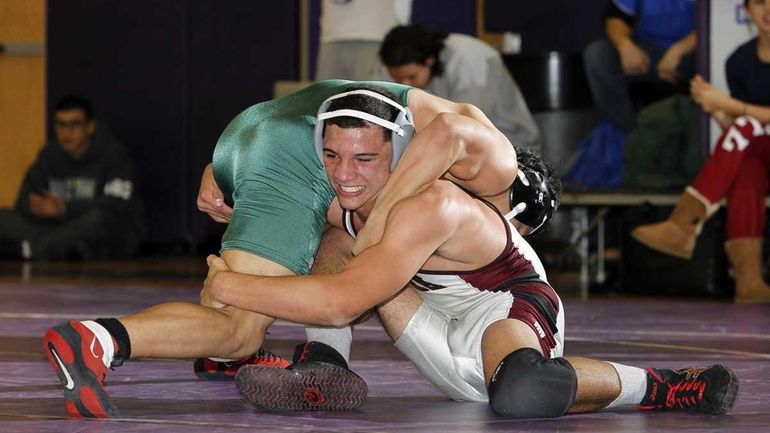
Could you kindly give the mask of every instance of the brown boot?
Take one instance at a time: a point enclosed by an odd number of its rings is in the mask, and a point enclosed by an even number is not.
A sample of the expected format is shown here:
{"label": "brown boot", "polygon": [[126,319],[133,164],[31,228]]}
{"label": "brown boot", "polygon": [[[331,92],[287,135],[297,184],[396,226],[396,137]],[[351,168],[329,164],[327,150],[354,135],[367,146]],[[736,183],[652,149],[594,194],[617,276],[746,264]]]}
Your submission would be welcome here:
{"label": "brown boot", "polygon": [[668,219],[659,223],[643,225],[636,228],[631,232],[631,236],[638,241],[648,247],[666,254],[689,260],[692,256],[697,236],[700,232],[703,222],[712,214],[716,207],[710,205],[707,200],[692,188],[688,187],[680,198],[675,208]]}
{"label": "brown boot", "polygon": [[735,281],[736,291],[736,302],[743,303],[749,303],[770,302],[770,287],[765,282],[762,276],[762,238],[743,238],[730,240],[725,243],[725,249],[732,266],[731,275]]}

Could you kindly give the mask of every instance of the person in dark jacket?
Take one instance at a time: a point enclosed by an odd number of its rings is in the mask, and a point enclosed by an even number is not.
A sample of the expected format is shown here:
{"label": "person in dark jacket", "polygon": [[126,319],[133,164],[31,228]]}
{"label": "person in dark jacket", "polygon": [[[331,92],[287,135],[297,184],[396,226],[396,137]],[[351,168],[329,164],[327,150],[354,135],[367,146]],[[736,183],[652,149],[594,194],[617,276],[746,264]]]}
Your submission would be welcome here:
{"label": "person in dark jacket", "polygon": [[65,259],[69,258],[94,259],[131,256],[135,253],[144,230],[142,205],[137,195],[134,166],[125,147],[120,143],[103,127],[98,127],[89,100],[74,96],[66,96],[57,102],[54,112],[55,140],[44,146],[27,172],[18,194],[14,209],[0,209],[0,242],[4,255],[29,259]]}

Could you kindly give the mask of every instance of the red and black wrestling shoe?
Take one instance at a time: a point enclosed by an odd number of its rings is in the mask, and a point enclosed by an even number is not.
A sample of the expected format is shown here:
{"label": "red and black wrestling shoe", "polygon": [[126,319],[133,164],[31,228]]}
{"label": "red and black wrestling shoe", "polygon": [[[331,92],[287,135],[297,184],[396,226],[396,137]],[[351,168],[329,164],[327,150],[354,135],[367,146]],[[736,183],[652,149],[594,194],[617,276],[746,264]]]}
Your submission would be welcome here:
{"label": "red and black wrestling shoe", "polygon": [[294,356],[294,362],[290,367],[283,369],[270,368],[257,365],[246,365],[239,370],[235,380],[237,388],[242,397],[260,409],[268,411],[338,411],[359,409],[365,404],[368,390],[366,383],[362,378],[349,369],[343,357],[336,350],[325,344],[317,342],[310,342],[297,346]]}
{"label": "red and black wrestling shoe", "polygon": [[95,334],[82,323],[75,321],[70,321],[48,329],[43,338],[43,346],[50,363],[64,387],[66,410],[71,417],[96,418],[118,417],[118,409],[110,403],[108,394],[104,387],[104,380],[107,368],[103,360],[104,351]]}
{"label": "red and black wrestling shoe", "polygon": [[194,371],[196,376],[202,380],[234,380],[237,372],[243,365],[255,365],[273,368],[277,367],[282,369],[287,367],[292,364],[287,360],[276,355],[270,351],[261,348],[258,352],[250,356],[240,360],[225,362],[217,361],[207,358],[199,358],[194,361]]}
{"label": "red and black wrestling shoe", "polygon": [[705,368],[689,368],[680,370],[656,369],[646,369],[648,381],[646,395],[638,407],[644,410],[678,410],[699,412],[711,414],[725,414],[731,409],[736,399],[738,388],[738,380],[733,371],[724,365],[713,365]]}

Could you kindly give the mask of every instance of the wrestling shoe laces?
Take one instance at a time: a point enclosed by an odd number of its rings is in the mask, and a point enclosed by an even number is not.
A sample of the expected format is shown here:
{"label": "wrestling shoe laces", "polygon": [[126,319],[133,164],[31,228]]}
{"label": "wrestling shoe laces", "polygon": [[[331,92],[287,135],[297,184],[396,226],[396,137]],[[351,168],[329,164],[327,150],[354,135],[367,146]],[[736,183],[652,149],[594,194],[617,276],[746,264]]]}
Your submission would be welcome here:
{"label": "wrestling shoe laces", "polygon": [[75,321],[70,321],[58,325],[47,330],[43,338],[43,346],[49,361],[64,388],[65,406],[70,417],[97,418],[118,417],[118,409],[110,403],[108,394],[104,387],[104,382],[107,368],[103,360],[104,351],[95,334],[82,323]]}
{"label": "wrestling shoe laces", "polygon": [[257,352],[250,356],[239,360],[225,362],[212,360],[208,358],[197,358],[194,364],[194,370],[196,377],[202,380],[234,380],[238,370],[245,365],[257,365],[267,367],[285,368],[292,364],[289,361],[276,355],[267,349],[261,348]]}
{"label": "wrestling shoe laces", "polygon": [[708,367],[677,370],[659,369],[647,369],[647,393],[638,408],[646,410],[675,410],[692,411],[713,414],[725,414],[732,408],[738,391],[738,380],[732,370],[722,365],[713,365]]}

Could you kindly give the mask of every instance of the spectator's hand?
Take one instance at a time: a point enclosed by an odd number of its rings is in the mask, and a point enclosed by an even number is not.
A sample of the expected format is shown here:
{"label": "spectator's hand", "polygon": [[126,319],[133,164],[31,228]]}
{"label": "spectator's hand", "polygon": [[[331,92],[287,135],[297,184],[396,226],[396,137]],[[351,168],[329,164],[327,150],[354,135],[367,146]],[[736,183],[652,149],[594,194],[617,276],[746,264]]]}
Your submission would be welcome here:
{"label": "spectator's hand", "polygon": [[208,164],[204,170],[201,180],[199,191],[196,202],[199,210],[209,215],[214,221],[222,223],[229,223],[233,213],[233,209],[225,203],[223,195],[214,178],[212,165]]}
{"label": "spectator's hand", "polygon": [[672,45],[664,54],[657,65],[657,69],[658,77],[662,80],[673,84],[677,83],[679,78],[678,74],[678,70],[681,60],[682,54],[676,45]]}
{"label": "spectator's hand", "polygon": [[214,284],[214,278],[217,273],[230,270],[225,261],[216,255],[209,255],[207,258],[207,263],[209,267],[209,270],[202,289],[200,293],[200,305],[218,309],[226,308],[226,305],[217,301],[213,296]]}
{"label": "spectator's hand", "polygon": [[624,74],[629,75],[641,75],[647,72],[650,66],[650,59],[646,52],[640,48],[630,40],[619,47],[619,51],[621,59],[621,64]]}
{"label": "spectator's hand", "polygon": [[66,204],[59,196],[47,191],[41,192],[33,192],[29,194],[29,201],[30,213],[35,216],[47,219],[56,218],[62,216],[66,211]]}
{"label": "spectator's hand", "polygon": [[690,81],[690,88],[692,97],[706,113],[713,113],[722,110],[725,102],[729,97],[715,88],[698,74]]}

